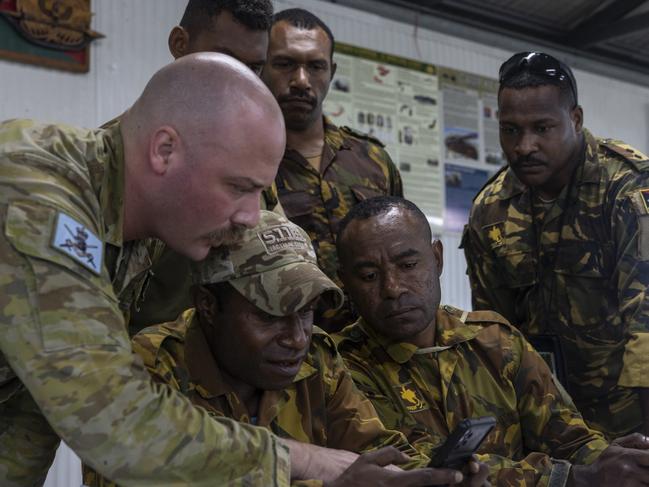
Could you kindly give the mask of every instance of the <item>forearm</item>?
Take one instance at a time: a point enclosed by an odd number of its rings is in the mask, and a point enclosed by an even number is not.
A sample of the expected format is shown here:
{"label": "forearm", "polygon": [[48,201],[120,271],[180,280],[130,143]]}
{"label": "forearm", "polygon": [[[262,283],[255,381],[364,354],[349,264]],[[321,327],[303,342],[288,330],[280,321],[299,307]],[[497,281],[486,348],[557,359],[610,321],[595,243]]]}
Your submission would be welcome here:
{"label": "forearm", "polygon": [[[103,475],[121,485],[152,486],[187,483],[198,486],[209,486],[247,481],[250,485],[289,485],[289,466],[288,453],[267,430],[242,425],[227,419],[212,419],[203,410],[193,407],[188,400],[165,386],[153,384],[144,372],[129,374],[127,366],[115,371],[114,353],[104,354],[105,366],[58,384],[59,397],[78,397],[82,390],[85,394],[83,399],[55,404],[50,398],[39,394],[35,396],[50,424],[83,461]],[[56,358],[63,368],[70,366],[63,355]],[[95,356],[95,363],[103,362]]]}
{"label": "forearm", "polygon": [[312,479],[318,479],[328,483],[338,478],[360,455],[349,451],[332,449],[304,443],[289,439],[282,439],[281,442],[290,450],[291,476],[293,482]]}

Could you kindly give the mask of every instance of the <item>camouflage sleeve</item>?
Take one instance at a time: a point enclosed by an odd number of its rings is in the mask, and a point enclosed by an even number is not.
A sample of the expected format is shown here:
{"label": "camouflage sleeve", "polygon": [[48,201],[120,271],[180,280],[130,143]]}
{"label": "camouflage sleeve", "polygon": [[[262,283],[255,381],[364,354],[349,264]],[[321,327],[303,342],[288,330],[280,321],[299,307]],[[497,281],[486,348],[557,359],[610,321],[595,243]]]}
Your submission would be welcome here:
{"label": "camouflage sleeve", "polygon": [[[52,428],[83,460],[103,475],[125,485],[146,486],[166,484],[208,486],[240,481],[250,485],[289,485],[288,449],[266,430],[242,425],[227,419],[214,420],[169,387],[153,383],[139,360],[132,352],[124,321],[105,271],[97,277],[75,261],[50,247],[54,209],[31,200],[0,206],[0,226],[4,231],[0,238],[0,292],[3,318],[0,327],[0,349],[11,369],[24,384]],[[15,424],[11,437],[3,435],[0,451],[12,451],[31,432],[28,425]],[[17,480],[0,477],[3,487],[31,485],[40,471]],[[30,462],[14,454],[6,458],[3,452],[0,457],[19,462]],[[0,466],[0,473],[7,470],[7,466]],[[40,454],[37,450],[26,455]]]}
{"label": "camouflage sleeve", "polygon": [[[589,428],[585,423],[568,395],[559,383],[555,381],[545,362],[518,331],[512,330],[512,354],[519,357],[517,369],[507,371],[516,390],[519,418],[525,451],[534,452],[517,461],[495,455],[482,455],[481,460],[488,464],[491,472],[490,479],[494,485],[534,485],[539,486],[565,485],[569,470],[567,463],[587,465],[595,461],[608,445],[601,434]],[[516,367],[516,360],[510,363]]]}
{"label": "camouflage sleeve", "polygon": [[412,457],[413,461],[402,468],[412,468],[424,465],[429,460],[410,445],[403,434],[394,430],[389,430],[385,428],[372,404],[356,387],[349,372],[346,368],[340,355],[336,352],[325,373],[327,393],[327,425],[328,447],[353,451],[359,453],[376,449],[387,446],[393,446]]}
{"label": "camouflage sleeve", "polygon": [[645,171],[641,176],[634,174],[625,181],[616,198],[612,217],[613,236],[617,253],[614,280],[617,289],[620,312],[627,331],[628,341],[625,348],[623,368],[619,380],[620,385],[628,387],[649,388],[649,325],[649,269],[649,171]]}
{"label": "camouflage sleeve", "polygon": [[471,211],[469,222],[465,227],[460,246],[464,251],[467,267],[467,273],[470,283],[472,295],[472,306],[474,310],[494,310],[510,320],[516,316],[513,307],[514,297],[501,278],[502,273],[497,267],[496,260],[488,243],[483,240],[477,209],[479,203],[477,199]]}

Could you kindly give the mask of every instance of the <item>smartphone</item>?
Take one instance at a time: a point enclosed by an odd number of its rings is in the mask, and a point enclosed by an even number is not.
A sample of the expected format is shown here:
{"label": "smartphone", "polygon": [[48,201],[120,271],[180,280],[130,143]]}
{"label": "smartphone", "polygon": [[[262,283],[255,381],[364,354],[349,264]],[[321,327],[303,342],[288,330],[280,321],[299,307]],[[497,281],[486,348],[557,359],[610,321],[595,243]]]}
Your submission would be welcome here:
{"label": "smartphone", "polygon": [[489,416],[479,418],[465,419],[461,421],[452,433],[447,438],[445,442],[434,454],[428,466],[436,468],[444,467],[449,468],[461,469],[464,465],[477,450],[483,441],[495,426],[496,422],[494,417]]}

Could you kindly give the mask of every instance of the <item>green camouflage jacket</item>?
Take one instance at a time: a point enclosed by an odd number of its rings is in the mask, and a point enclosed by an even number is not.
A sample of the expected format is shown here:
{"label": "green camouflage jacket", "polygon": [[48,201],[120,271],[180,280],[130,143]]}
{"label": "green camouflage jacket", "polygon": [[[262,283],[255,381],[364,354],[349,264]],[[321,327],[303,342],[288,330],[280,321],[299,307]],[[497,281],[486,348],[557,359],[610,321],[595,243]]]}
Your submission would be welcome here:
{"label": "green camouflage jacket", "polygon": [[577,169],[571,189],[566,187],[552,206],[540,210],[528,189],[519,182],[511,171],[505,168],[484,187],[475,199],[463,241],[473,295],[473,309],[493,309],[518,326],[529,339],[542,333],[557,336],[563,349],[568,377],[567,388],[584,417],[591,425],[613,438],[637,429],[642,424],[642,414],[636,387],[649,387],[649,249],[649,159],[621,142],[597,139],[586,132],[585,161]]}
{"label": "green camouflage jacket", "polygon": [[[260,400],[260,410],[255,424],[267,428],[280,437],[331,448],[360,452],[391,445],[413,456],[422,463],[426,460],[415,451],[399,432],[386,430],[378,418],[372,405],[356,388],[337,351],[331,337],[315,327],[310,350],[291,387],[283,390],[264,392]],[[196,318],[194,309],[188,309],[174,322],[148,327],[133,338],[133,348],[142,358],[146,367],[156,381],[167,384],[188,397],[194,404],[203,407],[210,415],[230,417],[244,423],[250,423],[251,419],[246,407],[223,378]],[[86,470],[83,483],[91,487],[107,487],[115,485],[101,480]],[[318,481],[298,485],[322,485]]]}
{"label": "green camouflage jacket", "polygon": [[[347,127],[337,127],[325,117],[325,141],[319,174],[302,155],[294,150],[286,150],[276,178],[276,183],[280,201],[288,218],[307,231],[314,245],[318,259],[319,266],[338,286],[343,287],[337,275],[338,263],[335,246],[335,239],[339,223],[353,205],[367,198],[383,195],[404,196],[399,172],[380,142],[374,138],[355,131]],[[356,319],[348,304],[334,315],[330,313],[319,313],[315,323],[328,331],[337,330]]]}
{"label": "green camouflage jacket", "polygon": [[60,125],[41,125],[25,119],[0,123],[0,311],[0,483],[3,487],[41,485],[51,462],[60,437],[90,465],[130,486],[175,485],[213,485],[239,478],[248,485],[288,485],[290,475],[287,449],[265,430],[240,425],[229,420],[216,421],[164,386],[153,383],[139,360],[133,354],[123,315],[143,289],[142,277],[150,264],[155,242],[123,242],[124,158],[120,128],[89,130]]}
{"label": "green camouflage jacket", "polygon": [[441,445],[452,430],[465,418],[495,416],[497,425],[479,449],[481,460],[490,465],[490,481],[497,486],[563,486],[568,474],[567,462],[589,465],[608,446],[601,434],[588,428],[563,388],[556,384],[546,364],[519,332],[496,312],[466,312],[444,305],[437,312],[435,347],[420,349],[411,344],[390,342],[377,334],[362,320],[346,328],[334,338],[355,382],[372,402],[386,427],[402,431],[413,445],[428,455]]}

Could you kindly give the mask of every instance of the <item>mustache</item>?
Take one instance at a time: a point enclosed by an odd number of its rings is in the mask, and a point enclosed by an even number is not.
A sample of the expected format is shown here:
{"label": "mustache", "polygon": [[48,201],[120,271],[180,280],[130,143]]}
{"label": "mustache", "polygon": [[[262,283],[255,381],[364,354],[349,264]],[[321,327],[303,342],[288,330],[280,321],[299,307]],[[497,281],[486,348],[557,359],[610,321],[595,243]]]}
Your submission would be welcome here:
{"label": "mustache", "polygon": [[219,246],[225,245],[229,245],[235,243],[241,239],[246,229],[245,226],[236,224],[223,229],[216,230],[204,235],[205,239],[211,242],[217,242]]}
{"label": "mustache", "polygon": [[514,160],[512,165],[517,166],[525,164],[535,164],[544,165],[547,163],[546,162],[535,157],[531,156],[521,156]]}
{"label": "mustache", "polygon": [[305,93],[289,93],[291,94],[283,95],[279,96],[277,100],[280,104],[284,102],[300,101],[308,103],[313,106],[317,105],[317,100],[315,96],[312,96]]}
{"label": "mustache", "polygon": [[395,302],[384,302],[380,305],[379,310],[380,315],[385,317],[390,315],[401,310],[408,308],[420,308],[420,304],[417,300],[407,297],[405,297]]}

